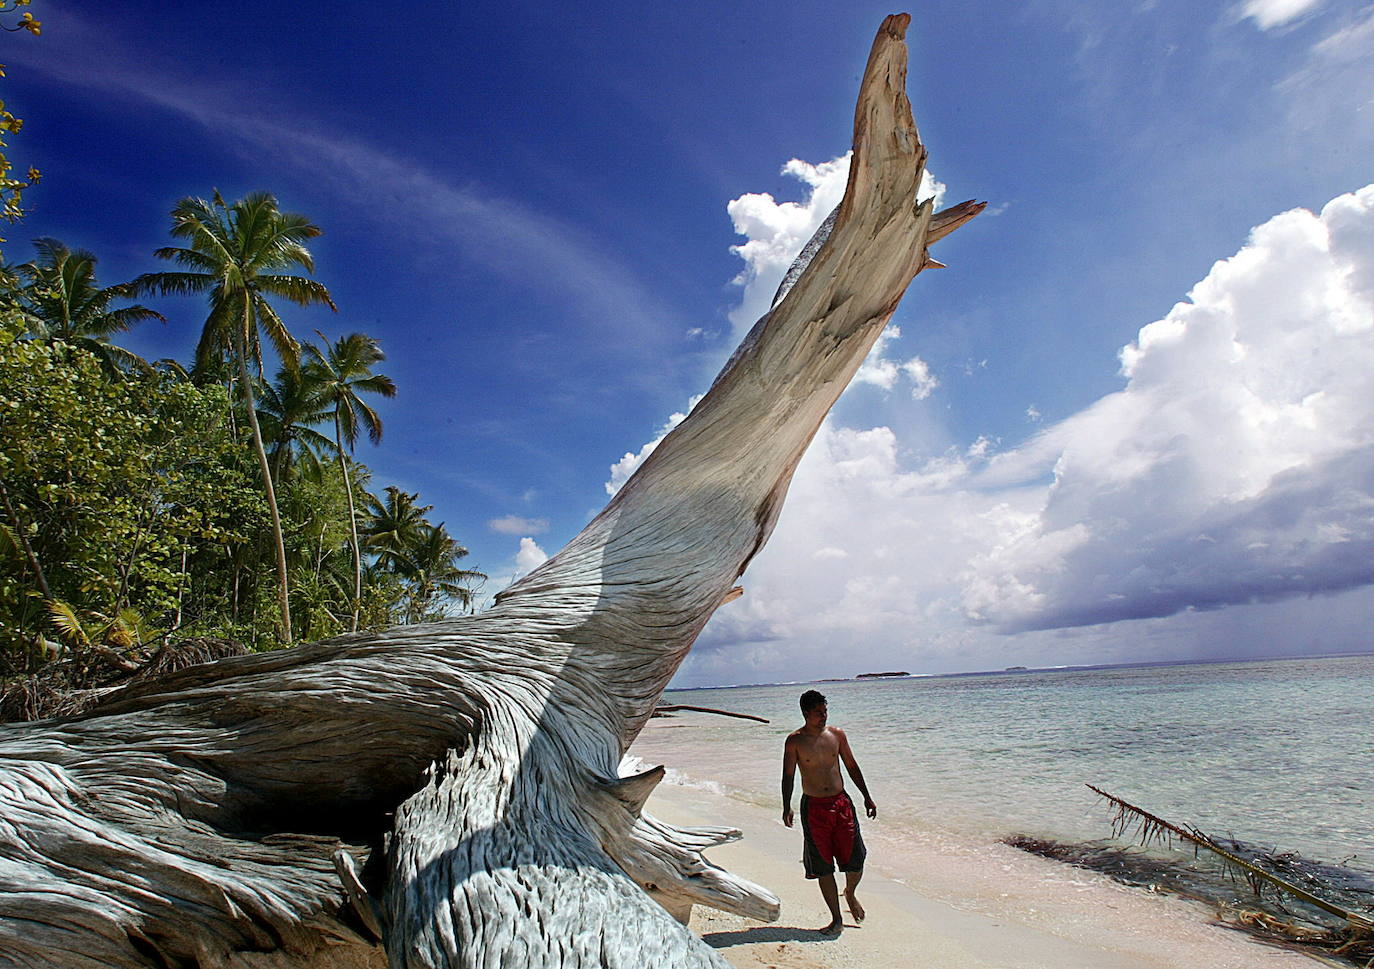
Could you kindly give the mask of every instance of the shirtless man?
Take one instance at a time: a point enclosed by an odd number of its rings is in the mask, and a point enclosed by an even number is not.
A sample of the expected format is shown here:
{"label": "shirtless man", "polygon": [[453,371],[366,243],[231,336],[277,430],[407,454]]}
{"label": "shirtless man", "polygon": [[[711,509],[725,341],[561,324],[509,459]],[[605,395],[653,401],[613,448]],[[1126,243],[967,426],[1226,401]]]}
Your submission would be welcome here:
{"label": "shirtless man", "polygon": [[847,875],[844,893],[855,922],[862,922],[866,913],[855,896],[866,855],[853,802],[845,791],[840,769],[840,761],[862,794],[867,817],[876,819],[877,811],[843,729],[827,726],[828,707],[824,695],[809,689],[799,699],[805,724],[785,740],[781,786],[783,823],[791,828],[795,819],[791,805],[795,770],[800,766],[802,785],[800,809],[804,840],[803,861],[807,879],[816,879],[833,920],[819,931],[827,935],[841,932],[843,924],[834,872],[837,866]]}

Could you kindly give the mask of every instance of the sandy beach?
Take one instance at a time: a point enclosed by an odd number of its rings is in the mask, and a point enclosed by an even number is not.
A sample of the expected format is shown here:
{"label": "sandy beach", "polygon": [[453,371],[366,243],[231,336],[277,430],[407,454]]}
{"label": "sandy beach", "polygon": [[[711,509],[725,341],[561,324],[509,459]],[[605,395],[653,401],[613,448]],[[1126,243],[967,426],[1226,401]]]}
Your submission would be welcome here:
{"label": "sandy beach", "polygon": [[1262,945],[1242,934],[1210,923],[1210,910],[1199,904],[1120,885],[1107,878],[995,844],[961,847],[936,841],[896,843],[884,835],[882,817],[864,827],[871,858],[859,893],[868,915],[861,926],[850,916],[840,937],[823,937],[814,930],[829,918],[816,886],[801,876],[799,830],[785,828],[770,809],[700,787],[663,783],[649,800],[648,812],[676,824],[732,826],[744,831],[744,840],[711,850],[709,860],[769,888],[782,899],[781,918],[772,925],[696,906],[690,926],[736,967],[824,967],[828,969],[883,969],[912,966],[934,969],[1298,969],[1314,965],[1307,956]]}

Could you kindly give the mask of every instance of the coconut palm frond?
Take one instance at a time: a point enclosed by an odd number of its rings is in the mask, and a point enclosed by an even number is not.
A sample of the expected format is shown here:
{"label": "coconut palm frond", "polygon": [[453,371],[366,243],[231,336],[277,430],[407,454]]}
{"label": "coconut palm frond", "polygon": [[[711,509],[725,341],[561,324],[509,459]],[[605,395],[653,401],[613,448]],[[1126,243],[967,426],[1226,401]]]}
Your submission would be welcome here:
{"label": "coconut palm frond", "polygon": [[[214,276],[203,272],[165,272],[144,273],[126,285],[131,295],[140,295],[144,293],[155,293],[166,296],[192,295],[202,293],[213,288],[217,281]],[[166,254],[184,251],[180,250],[161,249],[154,253],[165,258],[174,258]]]}
{"label": "coconut palm frond", "polygon": [[301,306],[326,305],[333,309],[337,309],[326,287],[314,280],[289,274],[261,274],[256,279],[258,287],[263,291],[289,300]]}
{"label": "coconut palm frond", "polygon": [[27,281],[18,296],[30,333],[38,339],[81,346],[96,354],[108,367],[129,366],[145,369],[148,365],[137,355],[109,343],[108,338],[113,334],[126,331],[136,324],[151,319],[166,321],[160,313],[140,305],[116,307],[113,301],[131,298],[134,292],[132,283],[100,288],[96,278],[96,257],[85,250],[72,250],[56,239],[43,238],[33,241],[38,259],[18,268]]}
{"label": "coconut palm frond", "polygon": [[[290,332],[273,307],[259,294],[254,294],[253,305],[259,328],[266,333],[278,356],[287,367],[294,369],[298,367],[301,350],[299,343]],[[259,356],[259,369],[262,361]]]}
{"label": "coconut palm frond", "polygon": [[21,558],[23,554],[22,546],[15,531],[7,522],[0,521],[0,558],[6,559],[17,560]]}
{"label": "coconut palm frond", "polygon": [[1198,829],[1179,826],[1088,783],[1088,788],[1113,806],[1113,836],[1119,838],[1129,835],[1144,846],[1154,842],[1169,844],[1176,838],[1198,849],[1204,849],[1219,858],[1226,867],[1244,877],[1258,894],[1261,885],[1268,885],[1281,890],[1319,909],[1344,920],[1358,932],[1374,932],[1374,919],[1335,904],[1228,851]]}
{"label": "coconut palm frond", "polygon": [[72,606],[60,600],[49,600],[47,606],[51,624],[58,636],[60,641],[69,646],[86,647],[91,646],[91,639],[84,623]]}

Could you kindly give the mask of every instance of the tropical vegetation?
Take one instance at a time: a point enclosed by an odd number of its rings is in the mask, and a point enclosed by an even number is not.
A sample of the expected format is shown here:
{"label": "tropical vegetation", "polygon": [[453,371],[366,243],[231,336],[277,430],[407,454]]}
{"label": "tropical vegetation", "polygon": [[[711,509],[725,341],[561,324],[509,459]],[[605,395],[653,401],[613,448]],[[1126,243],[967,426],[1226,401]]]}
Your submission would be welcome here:
{"label": "tropical vegetation", "polygon": [[[0,679],[33,672],[56,660],[84,668],[132,670],[170,642],[237,643],[258,650],[393,624],[431,621],[471,607],[484,575],[462,565],[467,551],[413,494],[393,488],[371,493],[372,470],[355,455],[360,435],[379,443],[384,427],[374,402],[397,394],[395,381],[379,371],[386,357],[375,339],[359,331],[314,343],[297,339],[281,306],[333,303],[305,243],[320,232],[306,217],[284,212],[267,192],[226,203],[216,192],[211,199],[182,198],[173,208],[171,232],[178,244],[153,253],[177,266],[116,285],[100,285],[95,255],[48,238],[35,241],[33,260],[0,273]],[[114,341],[132,327],[150,321],[200,327],[194,360],[149,362]],[[185,320],[134,300],[193,293],[207,297],[205,317]],[[278,363],[270,379],[264,360]]]}
{"label": "tropical vegetation", "polygon": [[129,284],[132,291],[159,291],[165,295],[200,293],[208,295],[209,311],[196,352],[194,373],[204,374],[227,360],[236,374],[271,519],[281,637],[287,646],[292,642],[288,568],[279,505],[258,419],[252,370],[255,363],[260,375],[262,355],[259,333],[266,334],[287,369],[298,368],[300,347],[267,297],[276,296],[301,305],[334,304],[326,288],[316,281],[283,270],[299,267],[313,273],[313,258],[303,242],[321,232],[303,216],[279,211],[274,196],[259,191],[228,206],[216,190],[212,202],[192,197],[182,198],[173,209],[171,234],[188,245],[159,248],[154,254],[187,268],[146,274]]}

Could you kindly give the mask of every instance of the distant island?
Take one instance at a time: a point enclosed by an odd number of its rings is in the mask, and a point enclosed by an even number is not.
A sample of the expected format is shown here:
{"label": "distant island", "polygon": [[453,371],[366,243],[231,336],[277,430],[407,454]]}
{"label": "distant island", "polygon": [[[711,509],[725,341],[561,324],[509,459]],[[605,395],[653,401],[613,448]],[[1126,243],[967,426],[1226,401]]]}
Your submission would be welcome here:
{"label": "distant island", "polygon": [[911,675],[908,671],[899,671],[897,672],[884,672],[866,673],[858,674],[857,679],[889,678],[896,677],[907,677]]}
{"label": "distant island", "polygon": [[1029,669],[1027,666],[1012,666],[1005,668],[1004,672],[1025,671]]}

